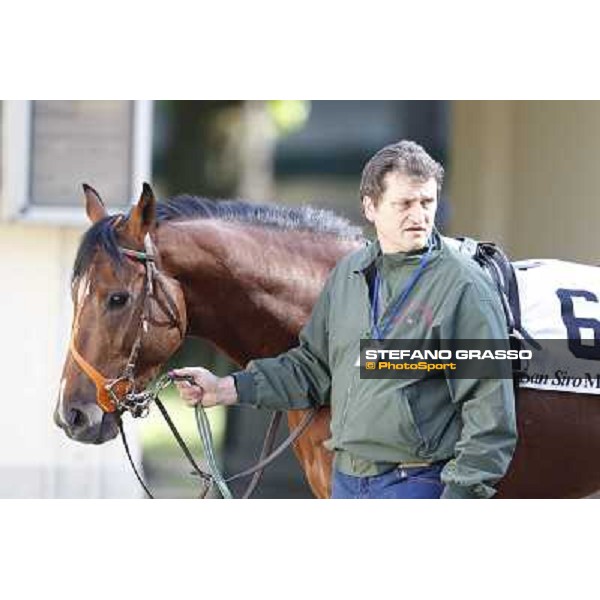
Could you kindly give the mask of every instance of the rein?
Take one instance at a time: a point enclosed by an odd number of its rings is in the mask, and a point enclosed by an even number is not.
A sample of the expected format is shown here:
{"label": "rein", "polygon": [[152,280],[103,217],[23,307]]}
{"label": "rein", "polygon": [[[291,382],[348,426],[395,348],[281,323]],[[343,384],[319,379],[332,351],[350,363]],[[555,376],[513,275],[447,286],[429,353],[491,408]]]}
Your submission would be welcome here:
{"label": "rein", "polygon": [[[215,455],[214,446],[210,425],[204,408],[200,403],[195,406],[196,423],[209,469],[210,475],[202,471],[195,461],[192,455],[175,426],[158,396],[161,391],[173,382],[174,378],[167,373],[157,381],[151,394],[162,415],[183,452],[193,468],[192,474],[200,476],[204,485],[199,497],[204,499],[214,483],[224,499],[233,499],[234,497],[228,486],[230,482],[253,475],[252,479],[241,497],[246,500],[252,495],[259,483],[265,468],[281,455],[306,430],[318,412],[316,408],[309,410],[293,431],[273,450],[276,434],[283,415],[283,411],[275,411],[269,424],[259,459],[255,465],[234,475],[224,478],[219,469]],[[119,429],[128,459],[137,479],[149,498],[155,499],[137,469],[131,455],[122,424],[121,416],[119,415]]]}
{"label": "rein", "polygon": [[[179,310],[164,285],[161,275],[156,266],[155,247],[148,233],[144,239],[144,252],[120,247],[121,252],[129,258],[143,263],[145,270],[144,290],[141,299],[140,320],[135,340],[122,375],[113,379],[104,376],[80,354],[75,345],[83,303],[77,310],[69,346],[69,350],[75,361],[96,387],[96,402],[105,413],[117,413],[117,421],[126,454],[135,475],[148,497],[154,499],[134,463],[125,434],[122,421],[123,413],[128,412],[135,418],[148,416],[151,402],[155,402],[177,442],[193,468],[193,473],[201,478],[204,485],[199,497],[205,498],[214,482],[224,499],[233,499],[233,495],[229,489],[227,483],[247,476],[254,475],[242,497],[249,498],[258,484],[265,468],[288,448],[304,431],[316,415],[317,409],[311,409],[299,424],[277,448],[273,450],[276,434],[283,414],[280,410],[275,412],[268,428],[258,462],[252,467],[225,479],[220,472],[217,464],[209,421],[202,406],[197,404],[195,408],[196,421],[210,473],[206,473],[199,467],[171,419],[159,397],[160,392],[173,382],[173,378],[168,374],[160,377],[151,389],[136,392],[134,372],[140,352],[143,334],[147,333],[150,320],[149,309],[149,300],[153,298],[169,318],[169,322],[156,325],[177,326],[183,339],[185,335]],[[162,290],[167,306],[161,303],[155,293],[156,285]]]}

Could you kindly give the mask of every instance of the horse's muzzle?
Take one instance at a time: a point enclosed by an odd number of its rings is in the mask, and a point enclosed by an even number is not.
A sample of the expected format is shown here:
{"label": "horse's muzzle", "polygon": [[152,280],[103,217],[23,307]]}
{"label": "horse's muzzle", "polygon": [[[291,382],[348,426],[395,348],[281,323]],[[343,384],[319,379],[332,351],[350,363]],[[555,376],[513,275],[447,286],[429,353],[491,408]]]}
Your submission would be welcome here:
{"label": "horse's muzzle", "polygon": [[66,434],[70,438],[79,442],[91,444],[101,444],[114,438],[118,435],[118,425],[116,413],[104,413],[95,405],[79,406],[72,403],[61,411],[57,408],[54,413],[54,421]]}

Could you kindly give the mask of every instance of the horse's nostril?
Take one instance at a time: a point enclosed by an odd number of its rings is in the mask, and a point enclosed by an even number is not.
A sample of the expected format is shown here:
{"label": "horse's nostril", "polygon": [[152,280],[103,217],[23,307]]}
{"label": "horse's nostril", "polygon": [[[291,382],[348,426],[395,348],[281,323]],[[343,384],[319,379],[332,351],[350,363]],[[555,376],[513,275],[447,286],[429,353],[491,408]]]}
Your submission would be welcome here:
{"label": "horse's nostril", "polygon": [[85,426],[87,422],[85,415],[80,409],[72,408],[69,412],[69,425],[74,428],[79,428]]}

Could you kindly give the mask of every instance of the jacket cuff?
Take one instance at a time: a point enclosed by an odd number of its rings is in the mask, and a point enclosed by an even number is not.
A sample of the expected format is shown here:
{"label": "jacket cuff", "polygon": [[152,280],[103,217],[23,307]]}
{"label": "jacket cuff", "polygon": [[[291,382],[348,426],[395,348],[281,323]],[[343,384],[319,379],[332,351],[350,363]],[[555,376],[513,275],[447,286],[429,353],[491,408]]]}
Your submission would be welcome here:
{"label": "jacket cuff", "polygon": [[237,391],[238,403],[246,405],[256,406],[257,402],[254,380],[254,376],[252,373],[245,371],[241,371],[232,374],[236,390]]}
{"label": "jacket cuff", "polygon": [[446,484],[442,494],[441,499],[480,499],[490,497],[477,488],[480,486],[464,486],[453,484]]}

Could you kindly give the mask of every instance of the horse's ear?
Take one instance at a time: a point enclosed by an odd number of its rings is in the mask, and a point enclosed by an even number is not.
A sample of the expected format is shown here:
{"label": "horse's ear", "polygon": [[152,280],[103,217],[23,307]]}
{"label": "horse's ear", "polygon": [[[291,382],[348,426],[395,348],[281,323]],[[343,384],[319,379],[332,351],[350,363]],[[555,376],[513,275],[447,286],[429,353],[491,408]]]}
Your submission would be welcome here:
{"label": "horse's ear", "polygon": [[156,201],[151,187],[148,183],[144,183],[142,193],[137,204],[132,208],[129,219],[129,231],[133,237],[141,241],[147,233],[153,230],[155,226],[155,209]]}
{"label": "horse's ear", "polygon": [[94,223],[108,216],[108,213],[98,193],[90,186],[84,183],[83,188],[86,201],[86,211],[90,220]]}

